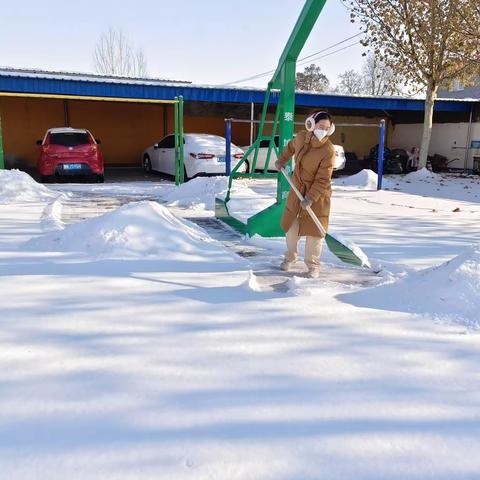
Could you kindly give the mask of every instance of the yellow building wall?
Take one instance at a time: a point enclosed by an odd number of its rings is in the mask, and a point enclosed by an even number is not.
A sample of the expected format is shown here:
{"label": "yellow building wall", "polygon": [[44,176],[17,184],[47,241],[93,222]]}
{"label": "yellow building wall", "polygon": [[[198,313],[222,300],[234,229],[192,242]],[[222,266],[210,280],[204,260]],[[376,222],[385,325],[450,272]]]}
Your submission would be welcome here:
{"label": "yellow building wall", "polygon": [[[140,166],[143,151],[149,146],[159,141],[163,136],[174,132],[173,105],[118,102],[67,100],[69,126],[76,128],[86,128],[100,141],[106,166]],[[36,165],[40,149],[36,144],[36,140],[41,139],[49,128],[65,126],[64,100],[15,97],[0,97],[0,111],[3,128],[4,150],[7,158],[18,160],[20,164],[32,166]],[[207,133],[225,136],[224,117],[184,116],[184,132],[189,133]],[[237,124],[233,126],[232,141],[238,145],[248,145],[250,128],[248,124]],[[166,130],[164,130],[164,110],[166,117]]]}
{"label": "yellow building wall", "polygon": [[[359,158],[369,154],[370,149],[375,145],[379,143],[379,128],[369,127],[346,127],[338,126],[331,138],[331,141],[335,144],[342,145],[346,152],[355,152]],[[381,118],[368,118],[344,116],[335,116],[334,121],[336,124],[349,123],[357,123],[379,125]]]}
{"label": "yellow building wall", "polygon": [[46,99],[39,99],[4,97],[0,97],[0,113],[2,122],[2,126],[4,153],[7,159],[10,158],[32,166],[36,165],[39,154],[39,148],[36,144],[37,139],[42,139],[47,129],[54,127],[59,127],[64,126],[64,108],[62,100]]}
{"label": "yellow building wall", "polygon": [[160,140],[164,135],[164,108],[169,108],[162,104],[151,104],[91,101],[74,101],[68,100],[69,121],[70,126],[76,128],[87,128],[96,138],[100,139],[106,165],[115,166],[140,166],[144,149]]}

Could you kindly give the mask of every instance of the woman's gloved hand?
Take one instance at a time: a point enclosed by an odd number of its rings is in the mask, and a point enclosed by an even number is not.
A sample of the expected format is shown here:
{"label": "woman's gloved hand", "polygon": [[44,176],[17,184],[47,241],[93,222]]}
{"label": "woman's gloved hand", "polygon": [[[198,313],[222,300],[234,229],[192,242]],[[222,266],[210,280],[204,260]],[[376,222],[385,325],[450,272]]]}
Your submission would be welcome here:
{"label": "woman's gloved hand", "polygon": [[308,208],[306,207],[311,207],[312,203],[313,205],[313,201],[307,194],[301,202],[301,207],[304,209]]}
{"label": "woman's gloved hand", "polygon": [[280,159],[277,159],[274,164],[275,168],[279,171],[283,168],[284,168],[282,163]]}

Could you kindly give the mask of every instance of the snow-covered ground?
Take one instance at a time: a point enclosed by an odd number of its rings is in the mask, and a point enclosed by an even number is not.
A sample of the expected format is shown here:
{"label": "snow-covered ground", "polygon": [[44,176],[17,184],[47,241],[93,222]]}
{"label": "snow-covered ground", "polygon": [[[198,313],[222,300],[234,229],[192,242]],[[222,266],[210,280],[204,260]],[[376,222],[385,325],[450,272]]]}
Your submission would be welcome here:
{"label": "snow-covered ground", "polygon": [[[225,194],[225,179],[197,179],[178,189],[166,182],[41,186],[19,172],[0,172],[0,290],[2,294],[0,325],[0,477],[15,479],[335,479],[474,479],[480,471],[480,373],[480,316],[479,177],[433,177],[422,171],[403,178],[388,177],[384,192],[375,192],[373,172],[363,172],[355,179],[335,179],[331,228],[359,245],[384,271],[378,276],[342,267],[325,249],[320,281],[291,276],[284,289],[267,289],[258,269],[263,259],[238,256],[215,232],[201,229],[196,223],[212,216],[214,196]],[[274,193],[275,185],[262,182],[237,182],[234,200],[242,211],[259,209]],[[279,262],[283,249],[282,239],[237,239],[237,248],[265,253],[269,262]]]}

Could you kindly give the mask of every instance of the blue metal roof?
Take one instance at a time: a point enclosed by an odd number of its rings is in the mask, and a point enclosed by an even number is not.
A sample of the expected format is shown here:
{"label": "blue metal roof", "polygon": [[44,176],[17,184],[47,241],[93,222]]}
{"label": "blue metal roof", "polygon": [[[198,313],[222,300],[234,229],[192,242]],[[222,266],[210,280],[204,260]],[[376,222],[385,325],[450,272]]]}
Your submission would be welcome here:
{"label": "blue metal roof", "polygon": [[[196,85],[180,82],[150,79],[131,79],[111,77],[104,77],[97,75],[33,71],[9,69],[0,69],[0,92],[31,94],[48,94],[121,98],[132,99],[173,100],[175,96],[183,95],[185,101],[219,102],[224,103],[263,103],[265,91],[260,89]],[[418,99],[390,97],[347,96],[343,95],[296,92],[296,102],[297,106],[372,110],[423,111],[425,101]],[[435,111],[454,112],[469,112],[476,100],[438,100],[435,104]],[[276,103],[278,97],[274,94],[271,99],[272,103]]]}

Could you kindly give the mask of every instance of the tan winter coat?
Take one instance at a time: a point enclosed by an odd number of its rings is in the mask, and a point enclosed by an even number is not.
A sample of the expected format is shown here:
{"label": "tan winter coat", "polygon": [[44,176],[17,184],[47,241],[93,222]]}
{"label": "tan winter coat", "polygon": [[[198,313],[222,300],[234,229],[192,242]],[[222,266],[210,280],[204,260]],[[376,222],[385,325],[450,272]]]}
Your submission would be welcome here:
{"label": "tan winter coat", "polygon": [[[331,180],[335,159],[335,148],[329,139],[320,142],[311,132],[301,131],[287,145],[279,157],[284,167],[291,157],[295,155],[295,166],[292,178],[295,185],[300,191],[303,196],[307,195],[313,200],[312,209],[326,230],[329,222],[331,190]],[[286,207],[281,220],[281,227],[286,232],[290,229],[295,218],[299,216],[300,226],[299,235],[319,237],[323,236],[309,215],[307,211],[302,209],[298,198],[292,189],[288,196]]]}

